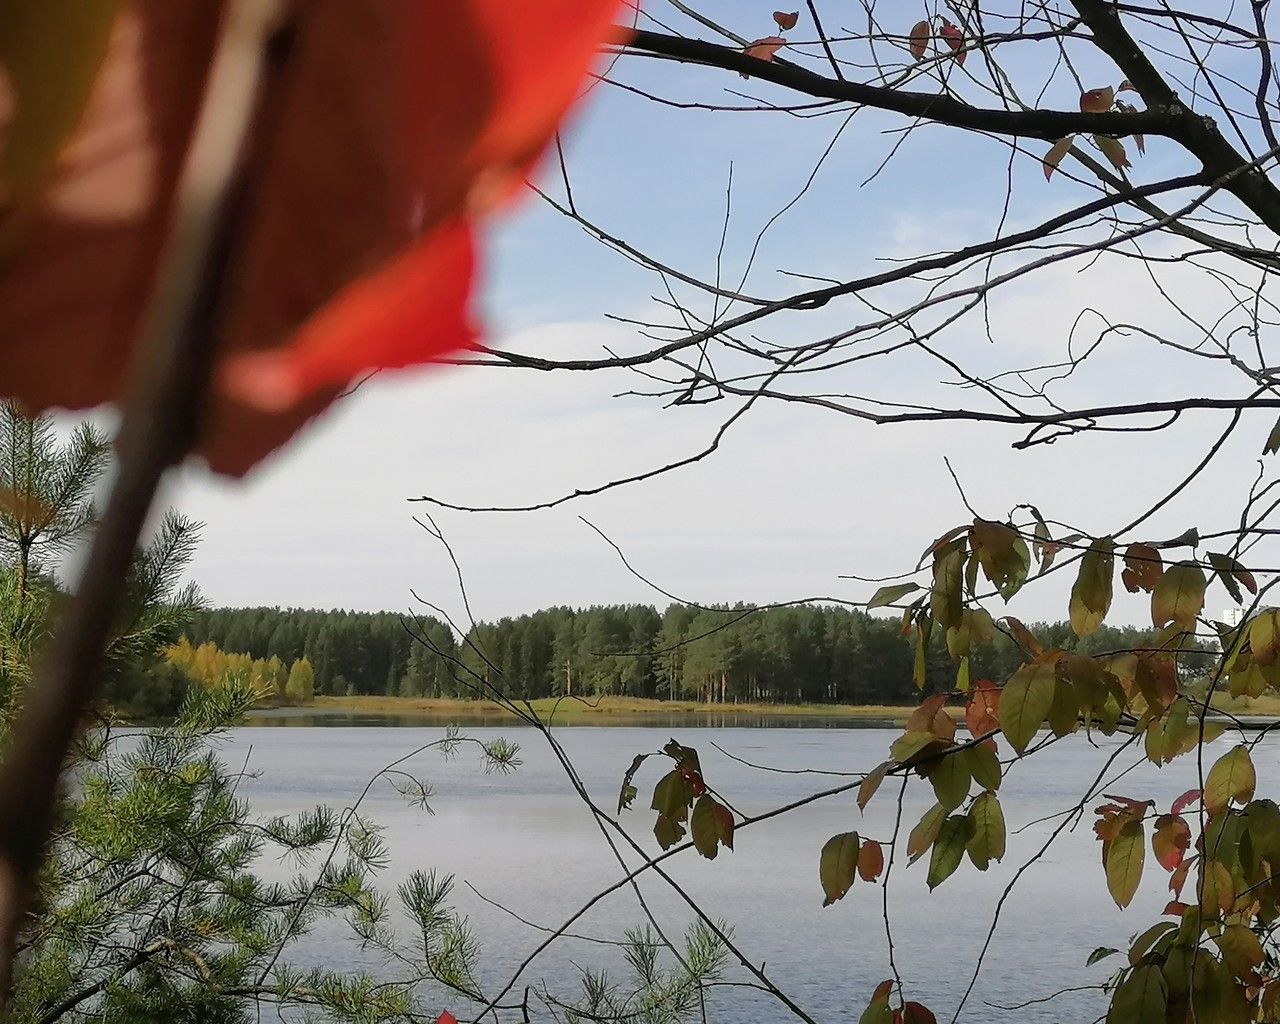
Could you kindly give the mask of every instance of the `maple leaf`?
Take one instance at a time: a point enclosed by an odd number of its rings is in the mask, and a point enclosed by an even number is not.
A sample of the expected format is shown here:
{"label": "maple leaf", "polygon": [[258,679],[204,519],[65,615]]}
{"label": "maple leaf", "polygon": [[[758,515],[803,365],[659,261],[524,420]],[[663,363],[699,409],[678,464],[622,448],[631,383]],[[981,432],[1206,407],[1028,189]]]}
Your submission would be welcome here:
{"label": "maple leaf", "polygon": [[[273,38],[291,41],[273,52],[259,117],[241,155],[246,187],[226,227],[226,268],[215,306],[217,361],[206,430],[197,448],[219,471],[242,474],[370,369],[417,366],[466,349],[479,334],[471,308],[477,227],[510,201],[557,129],[617,11],[620,0],[546,0],[535,5],[511,5],[501,0],[458,0],[443,19],[435,7],[406,0],[370,0],[364,4],[290,4],[290,24],[278,26]],[[1,127],[0,176],[8,204],[0,202],[0,379],[28,408],[84,407],[120,398],[167,240],[175,225],[175,196],[225,22],[226,1],[177,5],[168,0],[122,0],[120,4],[40,5],[0,33],[0,75],[8,84],[9,104],[30,115]]]}

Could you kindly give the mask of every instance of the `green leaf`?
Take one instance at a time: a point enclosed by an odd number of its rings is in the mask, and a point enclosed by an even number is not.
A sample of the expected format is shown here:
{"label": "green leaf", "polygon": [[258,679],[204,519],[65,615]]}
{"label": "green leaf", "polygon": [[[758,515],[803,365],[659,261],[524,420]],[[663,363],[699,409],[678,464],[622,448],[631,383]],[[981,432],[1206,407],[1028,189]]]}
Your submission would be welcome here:
{"label": "green leaf", "polygon": [[867,1007],[859,1018],[858,1024],[893,1024],[893,1014],[890,1008],[889,999],[893,983],[891,979],[885,981],[878,985]]}
{"label": "green leaf", "polygon": [[662,816],[681,822],[685,820],[693,797],[692,788],[679,769],[672,769],[656,785],[650,807]]}
{"label": "green leaf", "polygon": [[1252,800],[1256,782],[1256,774],[1247,746],[1240,744],[1219,758],[1211,768],[1206,778],[1203,794],[1204,805],[1212,814],[1227,808],[1233,800],[1243,805]]}
{"label": "green leaf", "polygon": [[964,855],[972,830],[972,824],[966,815],[952,815],[942,822],[933,845],[927,877],[927,883],[931,891],[949,877],[959,865]]}
{"label": "green leaf", "polygon": [[948,545],[936,555],[933,570],[933,582],[930,606],[933,619],[944,628],[954,626],[960,622],[962,613],[962,577],[965,552],[962,540]]}
{"label": "green leaf", "polygon": [[1130,903],[1138,887],[1143,871],[1146,850],[1143,826],[1140,821],[1131,820],[1125,823],[1116,837],[1105,846],[1104,863],[1108,890],[1119,907],[1124,908]]}
{"label": "green leaf", "polygon": [[1094,540],[1081,559],[1078,575],[1071,592],[1069,612],[1072,629],[1080,637],[1090,636],[1101,625],[1110,607],[1113,587],[1115,541],[1108,536]]}
{"label": "green leaf", "polygon": [[960,806],[968,795],[971,781],[971,777],[968,767],[968,759],[956,752],[941,757],[934,765],[928,774],[928,778],[933,787],[938,803],[948,811]]}
{"label": "green leaf", "polygon": [[985,742],[967,749],[966,753],[970,773],[979,786],[987,790],[999,790],[1002,778],[1002,770],[998,755],[993,743],[989,744]]}
{"label": "green leaf", "polygon": [[1106,1019],[1108,1024],[1165,1024],[1169,992],[1167,983],[1159,967],[1152,965],[1144,965],[1133,970],[1116,989]]}
{"label": "green leaf", "polygon": [[1005,736],[1019,754],[1023,753],[1047,716],[1053,702],[1056,679],[1055,667],[1051,662],[1035,665],[1024,665],[1016,672],[1003,689],[1000,700],[998,718]]}
{"label": "green leaf", "polygon": [[1091,952],[1086,961],[1086,966],[1091,966],[1106,958],[1119,953],[1119,950],[1111,947],[1097,947]]}
{"label": "green leaf", "polygon": [[973,546],[987,579],[993,584],[1006,602],[1012,598],[1025,582],[1030,566],[1030,552],[1025,541],[1010,524],[975,519],[971,534]]}
{"label": "green leaf", "polygon": [[911,582],[883,586],[876,591],[866,605],[868,611],[890,605],[907,595],[921,589],[918,584]]}
{"label": "green leaf", "polygon": [[909,835],[907,845],[907,852],[910,863],[914,861],[933,845],[939,834],[942,824],[946,817],[946,809],[936,804],[925,813]]}
{"label": "green leaf", "polygon": [[1280,450],[1280,420],[1279,418],[1273,427],[1265,443],[1263,451],[1263,455],[1273,454]]}
{"label": "green leaf", "polygon": [[971,861],[978,870],[985,871],[990,861],[999,861],[1003,858],[1006,847],[1006,828],[1003,813],[998,800],[994,793],[988,791],[981,794],[974,800],[968,815],[972,825],[972,834],[966,846]]}
{"label": "green leaf", "polygon": [[842,898],[855,881],[860,845],[857,833],[850,832],[833,836],[824,844],[820,856],[819,872],[821,885],[825,895],[823,906],[828,906]]}
{"label": "green leaf", "polygon": [[1079,724],[1079,707],[1074,685],[1068,680],[1055,680],[1052,703],[1047,716],[1049,725],[1054,735],[1060,738],[1074,732]]}
{"label": "green leaf", "polygon": [[1243,596],[1238,581],[1237,570],[1248,572],[1235,559],[1223,554],[1208,552],[1207,558],[1214,571],[1237,605],[1243,602]]}
{"label": "green leaf", "polygon": [[1204,572],[1195,562],[1183,561],[1168,567],[1152,592],[1152,617],[1154,626],[1161,628],[1172,622],[1189,630],[1194,629],[1197,617],[1203,609],[1207,582]]}
{"label": "green leaf", "polygon": [[710,795],[704,793],[696,802],[690,820],[690,831],[695,847],[701,855],[709,859],[715,859],[721,844],[732,851],[734,825],[731,812]]}
{"label": "green leaf", "polygon": [[943,749],[948,745],[932,732],[920,731],[910,731],[905,733],[892,743],[890,750],[891,756],[896,763],[902,764],[913,763],[913,759],[919,759],[919,755],[932,747]]}
{"label": "green leaf", "polygon": [[1129,953],[1129,961],[1132,966],[1138,966],[1142,958],[1152,947],[1160,937],[1177,928],[1177,922],[1166,920],[1157,923],[1146,930],[1134,940]]}
{"label": "green leaf", "polygon": [[658,815],[654,827],[654,834],[661,848],[665,851],[678,843],[685,834],[685,828],[679,821],[663,815]]}

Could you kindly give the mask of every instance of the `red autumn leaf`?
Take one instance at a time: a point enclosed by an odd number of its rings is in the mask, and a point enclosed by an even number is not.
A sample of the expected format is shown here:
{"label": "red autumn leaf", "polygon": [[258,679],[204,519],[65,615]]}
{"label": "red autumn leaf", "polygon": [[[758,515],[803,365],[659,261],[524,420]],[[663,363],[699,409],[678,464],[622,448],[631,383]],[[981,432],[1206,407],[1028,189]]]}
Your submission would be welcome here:
{"label": "red autumn leaf", "polygon": [[1187,822],[1178,815],[1162,815],[1156,819],[1152,836],[1152,847],[1158,862],[1168,871],[1172,872],[1182,863],[1185,853],[1191,842],[1191,831]]}
{"label": "red autumn leaf", "polygon": [[793,12],[787,13],[779,11],[773,11],[773,19],[781,31],[788,31],[794,28],[798,22],[799,12]]}
{"label": "red autumn leaf", "polygon": [[691,768],[683,767],[680,770],[683,778],[689,785],[694,797],[700,796],[705,792],[706,788],[705,782],[699,771]]}
{"label": "red autumn leaf", "polygon": [[758,39],[744,47],[743,52],[747,55],[766,62],[772,61],[778,50],[786,45],[786,40],[779,36],[771,36]]}
{"label": "red autumn leaf", "polygon": [[[443,20],[432,7],[407,0],[373,0],[363,4],[292,4],[291,46],[272,63],[258,125],[242,155],[249,187],[228,232],[231,274],[220,294],[217,385],[201,449],[217,469],[240,474],[280,444],[366,370],[420,364],[469,346],[475,334],[469,307],[474,226],[511,195],[555,131],[619,5],[617,0],[560,0],[513,6],[497,0],[459,0]],[[171,220],[175,188],[203,95],[225,4],[124,0],[76,129],[51,169],[45,191],[0,213],[5,262],[0,287],[0,380],[32,409],[86,406],[119,397]],[[67,7],[48,5],[53,14],[29,19],[28,33],[62,39]],[[13,82],[16,97],[66,79],[61,66],[47,70],[48,81]],[[0,40],[0,65],[12,46],[35,45],[26,38]]]}
{"label": "red autumn leaf", "polygon": [[927,49],[931,33],[931,27],[929,21],[923,20],[915,24],[911,30],[909,37],[909,48],[912,55],[916,60],[922,59]]}
{"label": "red autumn leaf", "polygon": [[937,1024],[936,1017],[929,1009],[919,1002],[907,1001],[902,1008],[902,1018],[903,1024]]}
{"label": "red autumn leaf", "polygon": [[1171,915],[1175,917],[1181,918],[1186,911],[1190,908],[1188,904],[1175,900],[1168,903],[1162,912],[1165,915]]}
{"label": "red autumn leaf", "polygon": [[955,55],[956,63],[963,66],[968,53],[962,49],[965,42],[963,33],[957,26],[943,18],[940,35]]}
{"label": "red autumn leaf", "polygon": [[446,1010],[441,1012],[436,1021],[436,1024],[458,1024],[457,1019],[450,1011]]}
{"label": "red autumn leaf", "polygon": [[1187,791],[1174,800],[1171,806],[1170,813],[1174,815],[1178,815],[1189,806],[1201,799],[1202,793],[1200,789],[1192,789]]}
{"label": "red autumn leaf", "polygon": [[883,850],[880,843],[866,839],[860,848],[857,865],[858,874],[864,881],[873,882],[877,879],[883,870],[885,861]]}
{"label": "red autumn leaf", "polygon": [[1079,100],[1079,105],[1081,112],[1092,113],[1105,113],[1112,109],[1115,99],[1115,90],[1109,87],[1088,90],[1082,93]]}

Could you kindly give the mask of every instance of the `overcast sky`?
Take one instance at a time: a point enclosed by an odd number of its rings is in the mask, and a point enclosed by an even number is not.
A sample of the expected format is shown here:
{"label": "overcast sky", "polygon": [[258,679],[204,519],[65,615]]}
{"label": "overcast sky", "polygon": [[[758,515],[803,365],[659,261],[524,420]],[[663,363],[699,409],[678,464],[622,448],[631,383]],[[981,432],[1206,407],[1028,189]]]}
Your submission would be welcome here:
{"label": "overcast sky", "polygon": [[[578,517],[588,518],[622,547],[635,568],[667,590],[689,600],[765,602],[824,596],[864,601],[875,586],[839,579],[840,574],[882,575],[910,567],[930,538],[969,518],[942,460],[947,454],[978,511],[994,519],[1021,500],[1100,532],[1116,525],[1186,473],[1189,451],[1225,425],[1223,413],[1204,414],[1160,435],[1106,435],[1013,453],[1008,446],[1018,435],[993,427],[873,427],[833,414],[787,406],[754,408],[709,460],[646,482],[535,514],[435,514],[461,559],[476,617],[493,618],[549,605],[668,600],[628,573],[613,550]],[[645,383],[634,376],[472,369],[379,375],[311,427],[294,445],[240,482],[220,481],[193,467],[170,489],[169,500],[206,525],[193,576],[214,604],[397,609],[412,607],[411,591],[457,610],[457,585],[437,543],[414,522],[414,495],[480,505],[536,502],[664,464],[702,448],[729,406],[665,409],[651,400],[610,396]],[[747,113],[716,115],[661,107],[618,89],[597,88],[565,140],[578,208],[620,237],[698,275],[714,276],[731,164],[734,202],[722,271],[736,285],[751,244],[768,218],[800,191],[839,126],[835,119]],[[994,228],[1012,174],[1011,229],[1061,208],[1070,182],[1044,183],[1038,160],[1022,155],[1008,168],[1006,151],[941,128],[913,133],[884,173],[864,185],[895,141],[896,121],[863,112],[839,137],[808,192],[766,236],[748,284],[758,293],[784,295],[798,287],[777,270],[847,277],[868,271],[878,259],[953,247]],[[640,349],[646,341],[604,314],[645,317],[660,284],[535,200],[494,231],[484,298],[492,338],[508,347],[569,355]],[[1058,352],[1081,306],[1178,327],[1136,262],[1085,276],[1057,268],[1016,284],[992,304],[993,367]],[[1202,487],[1151,523],[1153,539],[1234,515],[1271,422],[1261,414],[1222,455]],[[1154,382],[1145,372],[1156,349],[1136,337],[1112,348],[1075,400],[1110,401],[1143,392],[1171,396],[1215,388],[1197,364]],[[725,89],[768,95],[769,87],[731,77],[649,63],[623,75],[676,97],[738,102]],[[831,388],[964,401],[933,365],[909,358]],[[1028,590],[1017,606],[1028,619],[1065,616],[1065,589],[1054,584]],[[1221,301],[1201,273],[1174,280],[1189,307]],[[836,304],[805,324],[811,336],[862,311]],[[1138,175],[1169,173],[1161,145],[1154,140]],[[767,24],[744,23],[746,5],[732,6],[743,35],[767,35]],[[957,330],[957,345],[983,346],[972,325]],[[1141,618],[1139,604],[1120,602],[1120,617]],[[1044,100],[1070,107],[1074,95]]]}

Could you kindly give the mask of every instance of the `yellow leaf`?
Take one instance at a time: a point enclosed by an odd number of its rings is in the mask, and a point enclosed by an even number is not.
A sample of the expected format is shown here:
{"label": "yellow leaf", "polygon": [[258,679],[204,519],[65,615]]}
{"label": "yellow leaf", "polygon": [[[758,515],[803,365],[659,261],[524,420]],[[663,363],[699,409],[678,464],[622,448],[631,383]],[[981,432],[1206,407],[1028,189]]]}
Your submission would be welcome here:
{"label": "yellow leaf", "polygon": [[1247,747],[1241,744],[1219,758],[1211,768],[1206,778],[1203,793],[1204,806],[1213,814],[1226,809],[1233,800],[1243,806],[1253,798],[1256,781],[1256,773]]}
{"label": "yellow leaf", "polygon": [[21,220],[21,208],[39,198],[61,149],[82,118],[96,75],[105,57],[113,23],[121,5],[118,0],[40,0],[36,3],[0,3],[0,64],[12,92],[13,116],[4,131],[4,144],[0,151],[0,186],[19,214],[0,218],[0,256],[6,251]]}
{"label": "yellow leaf", "polygon": [[1141,821],[1131,820],[1124,824],[1117,835],[1104,847],[1104,865],[1108,889],[1117,905],[1122,908],[1130,903],[1138,887],[1143,871],[1146,850],[1143,827]]}

